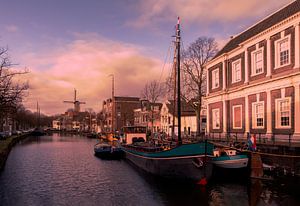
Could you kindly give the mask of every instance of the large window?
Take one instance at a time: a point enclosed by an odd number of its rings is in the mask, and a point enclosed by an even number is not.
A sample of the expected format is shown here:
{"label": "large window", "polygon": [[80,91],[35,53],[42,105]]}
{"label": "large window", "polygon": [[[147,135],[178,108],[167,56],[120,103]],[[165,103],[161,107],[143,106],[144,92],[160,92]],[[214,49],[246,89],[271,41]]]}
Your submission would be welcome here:
{"label": "large window", "polygon": [[212,88],[214,89],[219,87],[219,69],[216,69],[212,71]]}
{"label": "large window", "polygon": [[263,50],[261,49],[252,53],[252,64],[251,75],[257,75],[263,73]]}
{"label": "large window", "polygon": [[256,103],[252,103],[252,127],[255,128],[264,128],[264,102],[254,102]]}
{"label": "large window", "polygon": [[276,109],[276,128],[290,128],[291,126],[291,99],[289,96],[288,98],[276,99],[275,103]]}
{"label": "large window", "polygon": [[283,67],[281,66],[289,65],[290,63],[291,54],[290,53],[291,49],[290,48],[290,36],[288,36],[283,39],[276,41],[276,46],[275,44],[276,50],[276,54],[275,52],[276,60],[276,68]]}
{"label": "large window", "polygon": [[220,129],[220,109],[213,109],[212,112],[212,128],[215,129]]}
{"label": "large window", "polygon": [[241,60],[236,60],[238,61],[234,61],[232,64],[232,83],[238,82],[241,81]]}
{"label": "large window", "polygon": [[242,129],[242,105],[235,105],[237,106],[233,106],[233,129]]}

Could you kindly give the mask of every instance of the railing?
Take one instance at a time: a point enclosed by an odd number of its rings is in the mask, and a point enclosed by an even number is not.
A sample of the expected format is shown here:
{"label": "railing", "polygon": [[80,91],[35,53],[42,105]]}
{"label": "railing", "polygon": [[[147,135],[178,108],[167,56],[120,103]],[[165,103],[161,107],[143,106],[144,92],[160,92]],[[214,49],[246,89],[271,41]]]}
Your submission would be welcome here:
{"label": "railing", "polygon": [[222,133],[218,132],[220,133],[210,133],[206,135],[201,137],[202,140],[206,139],[211,141],[218,142],[224,142],[228,143],[233,142],[237,142],[241,143],[244,142],[246,143],[251,136],[255,135],[257,144],[275,145],[279,145],[291,147],[300,147],[300,137],[293,136],[292,134],[276,134],[268,135],[264,133],[257,133],[253,134],[247,133],[248,134],[242,133]]}

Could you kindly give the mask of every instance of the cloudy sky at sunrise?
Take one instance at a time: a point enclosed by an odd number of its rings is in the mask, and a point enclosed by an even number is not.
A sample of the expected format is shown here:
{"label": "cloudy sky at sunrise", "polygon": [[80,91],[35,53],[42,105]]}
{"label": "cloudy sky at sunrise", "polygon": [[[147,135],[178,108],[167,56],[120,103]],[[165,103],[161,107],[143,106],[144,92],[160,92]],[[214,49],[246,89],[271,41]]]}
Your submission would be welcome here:
{"label": "cloudy sky at sunrise", "polygon": [[202,36],[215,37],[221,48],[231,36],[238,34],[264,17],[274,12],[292,0],[250,0],[246,1],[238,0],[0,0],[1,5],[0,24],[0,47],[9,47],[9,54],[12,62],[17,64],[18,69],[26,68],[30,71],[22,78],[29,81],[30,88],[24,102],[25,107],[35,110],[37,100],[41,107],[41,112],[49,115],[62,113],[73,105],[64,104],[62,100],[72,100],[74,87],[78,92],[78,99],[88,104],[82,106],[82,110],[90,107],[99,112],[103,100],[111,96],[111,74],[115,75],[115,94],[119,96],[140,96],[140,92],[146,83],[155,79],[163,81],[170,73],[169,68],[164,64],[170,62],[170,47],[178,15],[181,19],[182,37],[185,48],[197,38]]}

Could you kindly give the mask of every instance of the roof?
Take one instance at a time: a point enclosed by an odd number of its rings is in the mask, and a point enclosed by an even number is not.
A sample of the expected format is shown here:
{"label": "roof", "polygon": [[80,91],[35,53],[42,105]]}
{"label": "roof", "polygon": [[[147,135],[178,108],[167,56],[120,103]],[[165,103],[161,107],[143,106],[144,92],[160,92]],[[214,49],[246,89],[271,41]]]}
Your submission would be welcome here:
{"label": "roof", "polygon": [[280,22],[297,13],[300,11],[300,0],[296,0],[291,3],[283,8],[272,14],[240,34],[233,38],[218,52],[214,58],[215,58],[236,48],[243,42],[273,26]]}
{"label": "roof", "polygon": [[[195,116],[195,111],[187,102],[183,101],[181,101],[181,116]],[[173,114],[174,112],[174,100],[168,100],[169,103],[166,103],[166,105],[169,111],[169,113]],[[175,116],[178,116],[177,111],[177,103],[176,106],[175,110],[176,110]]]}
{"label": "roof", "polygon": [[115,101],[137,101],[137,102],[141,99],[138,97],[127,97],[115,96],[114,99],[115,97]]}
{"label": "roof", "polygon": [[143,108],[147,108],[145,109],[150,110],[150,108],[151,106],[156,107],[160,108],[158,109],[161,110],[162,104],[163,103],[151,103],[147,100],[141,100],[141,107]]}

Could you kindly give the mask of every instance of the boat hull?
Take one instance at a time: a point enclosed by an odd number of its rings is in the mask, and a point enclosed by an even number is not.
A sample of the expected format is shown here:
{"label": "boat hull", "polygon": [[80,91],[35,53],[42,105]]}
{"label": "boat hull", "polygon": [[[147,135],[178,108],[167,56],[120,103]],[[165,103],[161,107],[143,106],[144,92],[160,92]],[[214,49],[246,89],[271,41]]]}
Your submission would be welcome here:
{"label": "boat hull", "polygon": [[213,164],[214,164],[218,167],[230,169],[246,168],[248,165],[248,158],[246,157],[234,157],[236,158],[222,159],[215,159],[213,160]]}
{"label": "boat hull", "polygon": [[103,159],[120,159],[124,157],[124,152],[122,151],[116,151],[114,152],[97,152],[93,153],[96,154],[94,155]]}
{"label": "boat hull", "polygon": [[99,157],[103,159],[122,159],[120,158],[124,157],[124,152],[120,147],[116,147],[106,144],[96,144],[94,147],[94,152],[95,156]]}
{"label": "boat hull", "polygon": [[[159,176],[166,178],[175,179],[185,180],[190,181],[197,182],[203,178],[209,179],[211,177],[213,165],[212,164],[212,155],[204,155],[204,151],[202,154],[194,154],[175,156],[168,155],[168,152],[158,152],[155,157],[134,151],[132,151],[126,147],[122,149],[125,151],[125,157],[134,164],[138,167],[151,174]],[[161,153],[163,155],[158,155]]]}

